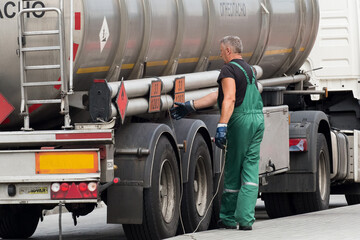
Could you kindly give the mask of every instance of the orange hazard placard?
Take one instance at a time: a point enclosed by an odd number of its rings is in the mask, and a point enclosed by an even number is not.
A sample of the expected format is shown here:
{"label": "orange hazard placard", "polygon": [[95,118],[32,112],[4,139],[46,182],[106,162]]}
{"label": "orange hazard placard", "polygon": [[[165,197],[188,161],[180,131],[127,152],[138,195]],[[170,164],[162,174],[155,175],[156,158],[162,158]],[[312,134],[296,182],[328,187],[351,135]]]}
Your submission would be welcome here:
{"label": "orange hazard placard", "polygon": [[2,94],[0,94],[0,124],[3,123],[6,118],[13,112],[15,108],[12,106]]}
{"label": "orange hazard placard", "polygon": [[122,123],[124,123],[126,110],[127,110],[128,102],[128,98],[126,92],[125,87],[123,82],[121,82],[118,95],[116,101],[117,104],[120,117],[121,117]]}
{"label": "orange hazard placard", "polygon": [[149,99],[149,107],[148,112],[151,113],[160,112],[161,108],[161,96],[162,84],[161,80],[155,80],[151,82],[150,94]]}
{"label": "orange hazard placard", "polygon": [[63,174],[86,173],[97,173],[99,169],[98,168],[98,153],[90,151],[79,152],[73,151],[75,152],[39,152],[35,153],[36,163],[36,174]]}
{"label": "orange hazard placard", "polygon": [[185,77],[183,77],[175,79],[174,88],[174,102],[180,102],[184,103],[185,101]]}

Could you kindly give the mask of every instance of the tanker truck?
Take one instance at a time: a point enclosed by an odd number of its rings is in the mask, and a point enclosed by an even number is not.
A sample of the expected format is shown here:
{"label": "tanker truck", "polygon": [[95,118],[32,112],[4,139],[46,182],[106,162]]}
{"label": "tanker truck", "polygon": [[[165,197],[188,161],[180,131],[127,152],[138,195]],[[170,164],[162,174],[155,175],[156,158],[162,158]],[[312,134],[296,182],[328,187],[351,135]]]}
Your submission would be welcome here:
{"label": "tanker truck", "polygon": [[[335,77],[325,70],[313,71],[322,61],[316,53],[306,60],[315,43],[319,26],[320,13],[318,0],[76,0],[19,0],[1,0],[0,5],[1,52],[0,74],[0,238],[28,238],[34,233],[44,210],[64,207],[72,213],[75,225],[78,217],[90,214],[101,200],[107,205],[107,222],[121,224],[128,239],[162,239],[186,232],[202,231],[215,227],[219,214],[225,153],[214,145],[213,139],[219,116],[217,106],[194,113],[185,119],[174,121],[168,115],[174,101],[185,101],[198,98],[217,90],[217,78],[223,62],[219,56],[219,40],[225,35],[237,35],[242,38],[244,46],[243,56],[256,70],[264,103],[265,132],[262,144],[259,173],[260,193],[270,217],[278,217],[327,208],[330,193],[346,194],[349,203],[359,202],[358,137],[357,125],[359,121],[358,107],[357,74],[354,67],[353,76],[348,79],[339,74]],[[355,11],[356,1],[348,0],[348,11]],[[326,1],[327,7],[337,10],[335,1]],[[337,29],[331,24],[325,30]],[[339,37],[337,43],[344,41]]]}

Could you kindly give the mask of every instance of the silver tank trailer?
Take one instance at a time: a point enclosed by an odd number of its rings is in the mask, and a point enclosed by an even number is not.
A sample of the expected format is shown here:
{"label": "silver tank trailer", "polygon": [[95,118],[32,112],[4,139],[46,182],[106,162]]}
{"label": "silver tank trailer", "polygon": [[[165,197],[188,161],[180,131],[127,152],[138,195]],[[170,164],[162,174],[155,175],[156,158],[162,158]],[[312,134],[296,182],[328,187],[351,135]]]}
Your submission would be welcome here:
{"label": "silver tank trailer", "polygon": [[[294,74],[303,63],[311,50],[317,33],[319,17],[318,0],[134,0],[74,0],[74,39],[72,44],[69,40],[69,7],[69,1],[65,2],[66,61],[69,66],[69,45],[74,45],[74,91],[86,91],[94,79],[110,77],[118,65],[121,69],[120,77],[126,80],[142,78],[148,76],[159,76],[197,72],[219,69],[224,63],[219,56],[219,40],[225,35],[237,35],[242,38],[244,46],[243,56],[251,64],[260,65],[264,70],[263,79],[277,77],[286,74]],[[18,0],[0,0],[0,36],[1,40],[0,57],[0,93],[15,107],[14,111],[0,128],[20,127],[23,123],[20,114],[20,68],[18,52],[18,31],[17,22]],[[56,16],[52,13],[37,12],[24,15],[26,30],[47,30],[56,28]],[[30,106],[30,119],[44,124],[51,119],[59,118],[59,107],[50,105]],[[55,52],[30,53],[26,57],[26,65],[55,64],[59,54]],[[59,79],[59,70],[45,70],[28,72],[28,81],[55,81]],[[31,88],[28,95],[35,99],[54,98],[59,95],[60,90],[56,87]],[[59,44],[53,36],[26,36],[26,46],[48,46]],[[40,0],[26,3],[28,8],[51,7],[58,7],[58,0]]]}

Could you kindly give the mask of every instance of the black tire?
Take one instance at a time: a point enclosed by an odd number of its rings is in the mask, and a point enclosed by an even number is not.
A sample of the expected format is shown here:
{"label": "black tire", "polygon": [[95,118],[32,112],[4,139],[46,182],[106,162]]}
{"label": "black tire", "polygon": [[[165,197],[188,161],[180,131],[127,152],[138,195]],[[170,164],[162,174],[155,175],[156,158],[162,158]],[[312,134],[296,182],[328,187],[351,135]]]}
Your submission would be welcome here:
{"label": "black tire", "polygon": [[209,205],[213,196],[213,181],[211,157],[206,142],[199,132],[195,137],[192,147],[191,152],[189,170],[189,177],[188,182],[183,185],[183,193],[181,209],[182,217],[185,230],[186,233],[194,232],[197,228],[197,231],[203,231],[208,229],[210,223],[212,210],[212,205]]}
{"label": "black tire", "polygon": [[360,204],[360,194],[345,194],[346,202],[347,200],[348,205],[351,205]]}
{"label": "black tire", "polygon": [[262,193],[262,195],[261,196],[265,204],[265,208],[267,213],[270,218],[276,218],[290,216],[295,214],[295,210],[293,205],[292,202],[292,198],[291,193]]}
{"label": "black tire", "polygon": [[1,207],[0,214],[1,214],[0,221],[0,237],[4,239],[26,239],[32,236],[36,230],[41,214],[41,208],[37,205],[7,205]]}
{"label": "black tire", "polygon": [[165,136],[161,136],[156,147],[153,168],[152,172],[151,187],[144,190],[144,196],[143,223],[140,225],[124,224],[123,228],[128,240],[141,240],[148,239],[155,240],[167,238],[175,236],[178,225],[180,212],[179,208],[180,202],[180,185],[179,170],[176,156],[173,148],[170,142]]}
{"label": "black tire", "polygon": [[330,187],[330,158],[327,143],[324,134],[318,132],[317,141],[317,148],[316,159],[317,163],[316,182],[316,191],[308,193],[294,193],[294,204],[296,213],[304,213],[322,210],[329,209]]}

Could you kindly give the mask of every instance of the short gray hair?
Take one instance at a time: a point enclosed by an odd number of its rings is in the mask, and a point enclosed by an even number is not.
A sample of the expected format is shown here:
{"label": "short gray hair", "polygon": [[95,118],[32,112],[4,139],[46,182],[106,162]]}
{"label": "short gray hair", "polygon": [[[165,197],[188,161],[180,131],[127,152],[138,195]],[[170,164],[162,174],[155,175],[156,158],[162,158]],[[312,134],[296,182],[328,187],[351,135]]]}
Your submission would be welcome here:
{"label": "short gray hair", "polygon": [[236,53],[242,53],[243,49],[243,47],[242,40],[237,36],[224,36],[220,41],[220,43],[232,48],[233,52]]}

